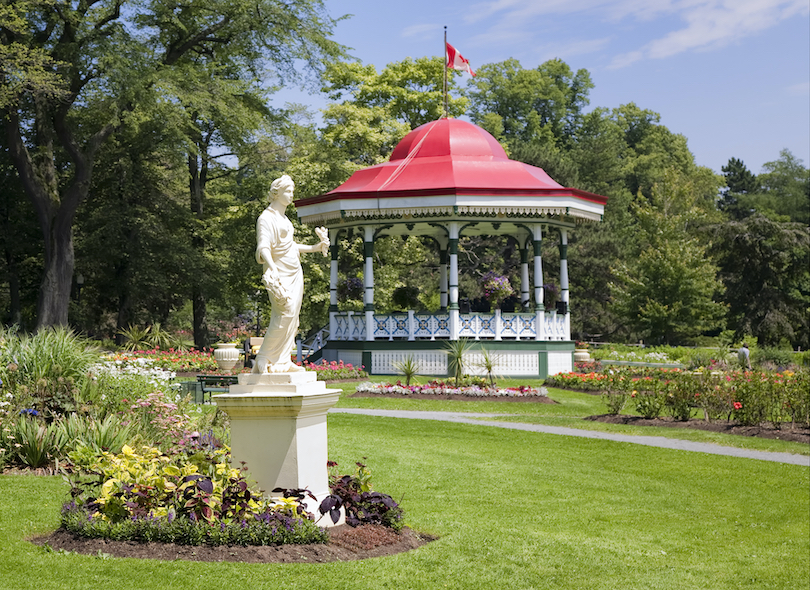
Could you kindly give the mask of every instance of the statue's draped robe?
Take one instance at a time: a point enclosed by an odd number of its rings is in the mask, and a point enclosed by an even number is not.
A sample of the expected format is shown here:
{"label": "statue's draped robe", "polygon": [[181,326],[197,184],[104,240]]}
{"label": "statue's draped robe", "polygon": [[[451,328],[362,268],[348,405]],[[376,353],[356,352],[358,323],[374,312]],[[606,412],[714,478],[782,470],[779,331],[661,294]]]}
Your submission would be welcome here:
{"label": "statue's draped robe", "polygon": [[272,313],[264,341],[257,354],[254,372],[285,372],[296,369],[291,360],[299,325],[299,315],[302,303],[304,283],[299,251],[294,239],[294,227],[287,217],[268,207],[257,219],[257,243],[256,258],[266,272],[268,268],[268,263],[260,258],[260,252],[264,247],[270,250],[282,286],[291,299],[291,305],[285,310],[285,302],[275,298],[272,289],[267,289],[272,303]]}

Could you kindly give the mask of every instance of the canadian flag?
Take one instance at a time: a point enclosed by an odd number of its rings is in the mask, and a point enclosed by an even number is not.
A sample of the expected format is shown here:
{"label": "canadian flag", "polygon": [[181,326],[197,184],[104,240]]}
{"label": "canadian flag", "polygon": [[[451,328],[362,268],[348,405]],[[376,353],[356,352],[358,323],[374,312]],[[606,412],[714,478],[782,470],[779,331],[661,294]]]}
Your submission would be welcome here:
{"label": "canadian flag", "polygon": [[446,67],[457,70],[465,70],[472,76],[476,75],[470,66],[469,61],[460,54],[453,46],[446,42]]}

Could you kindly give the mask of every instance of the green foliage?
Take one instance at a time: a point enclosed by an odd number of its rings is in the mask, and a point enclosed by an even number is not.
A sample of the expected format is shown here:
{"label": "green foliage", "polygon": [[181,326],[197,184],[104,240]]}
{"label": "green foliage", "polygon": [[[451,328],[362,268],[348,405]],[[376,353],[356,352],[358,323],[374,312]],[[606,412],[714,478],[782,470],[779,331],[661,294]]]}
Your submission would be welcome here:
{"label": "green foliage", "polygon": [[621,372],[615,372],[609,369],[605,375],[605,379],[601,383],[601,387],[603,388],[602,399],[611,415],[618,415],[625,406],[630,396],[629,387],[629,379],[627,375]]}
{"label": "green foliage", "polygon": [[502,356],[490,350],[483,346],[481,346],[479,350],[481,355],[480,368],[484,370],[491,387],[495,387],[495,372],[496,368],[500,362]]}
{"label": "green foliage", "polygon": [[363,379],[368,377],[368,373],[361,367],[356,367],[349,363],[344,364],[343,361],[334,361],[328,362],[324,359],[319,363],[311,363],[308,361],[304,361],[303,365],[307,370],[316,371],[317,380],[322,381],[332,381],[358,379]]}
{"label": "green foliage", "polygon": [[[442,86],[444,63],[441,57],[423,57],[418,59],[407,58],[399,62],[390,63],[378,74],[374,66],[350,62],[335,63],[326,69],[324,91],[332,101],[343,101],[343,105],[350,104],[359,109],[380,109],[389,118],[405,124],[408,130],[438,119],[444,114],[444,96]],[[452,117],[460,116],[466,111],[468,100],[464,97],[454,97],[457,87],[455,72],[448,72],[448,114]]]}
{"label": "green foliage", "polygon": [[465,373],[464,356],[471,348],[468,338],[460,338],[454,341],[450,340],[444,344],[444,351],[447,356],[448,364],[448,373],[453,376],[457,388]]}
{"label": "green foliage", "polygon": [[52,466],[55,459],[60,457],[66,441],[65,430],[56,423],[48,424],[36,417],[35,411],[31,410],[8,422],[3,429],[3,440],[0,446],[7,451],[3,454],[5,462],[35,469]]}
{"label": "green foliage", "polygon": [[723,287],[716,277],[717,269],[706,256],[706,247],[684,230],[706,217],[701,210],[701,193],[693,181],[687,180],[673,171],[661,185],[656,185],[650,202],[640,200],[634,203],[633,210],[638,220],[637,257],[623,264],[615,270],[619,282],[614,283],[612,292],[621,315],[646,339],[671,344],[685,341],[720,326],[725,310],[723,305],[714,299]]}
{"label": "green foliage", "polygon": [[586,374],[578,373],[558,374],[545,380],[547,386],[603,392],[602,397],[610,414],[617,414],[623,409],[628,397],[634,401],[639,414],[649,418],[657,417],[661,412],[677,420],[686,421],[693,417],[695,410],[702,410],[706,421],[734,419],[742,425],[755,426],[770,422],[776,429],[789,422],[792,428],[797,425],[810,426],[810,373],[804,369],[779,371],[720,371],[711,369],[692,371],[682,371],[678,369],[657,369],[638,367],[620,367]]}
{"label": "green foliage", "polygon": [[729,306],[729,327],[733,329],[737,340],[748,334],[755,336],[761,345],[775,348],[784,337],[795,346],[807,349],[810,344],[810,322],[806,310],[810,304],[810,229],[806,225],[778,222],[759,214],[753,214],[741,221],[729,221],[709,228],[713,243],[712,251],[716,258],[720,270],[719,277],[725,286],[725,298]]}
{"label": "green foliage", "polygon": [[357,462],[354,474],[341,476],[336,474],[337,463],[329,461],[331,494],[321,503],[319,510],[324,516],[328,513],[334,522],[338,522],[341,508],[345,511],[346,524],[355,527],[365,524],[380,524],[399,532],[404,526],[404,512],[400,505],[388,495],[372,491],[371,478],[371,472],[365,464]]}
{"label": "green foliage", "polygon": [[588,94],[593,85],[587,70],[581,69],[574,73],[567,64],[558,59],[550,60],[533,69],[524,69],[516,59],[509,59],[503,62],[484,65],[477,69],[476,76],[469,83],[468,95],[471,101],[470,115],[473,121],[503,141],[519,140],[525,142],[536,142],[541,145],[563,145],[573,142],[582,119],[582,112],[589,102]]}
{"label": "green foliage", "polygon": [[393,363],[394,368],[406,378],[406,386],[410,386],[411,380],[419,373],[421,366],[420,362],[413,357],[413,355],[409,354],[401,361],[397,361]]}
{"label": "green foliage", "polygon": [[[269,545],[273,544],[325,542],[327,536],[305,515],[299,518],[300,507],[284,498],[279,501],[263,499],[259,491],[248,486],[246,473],[227,464],[228,449],[210,450],[202,447],[172,456],[163,455],[157,449],[147,447],[139,454],[125,445],[120,455],[104,452],[89,455],[84,449],[70,454],[78,470],[69,477],[72,499],[63,509],[61,523],[65,529],[83,537],[119,540],[171,542],[195,545],[206,544]],[[295,505],[294,515],[286,514],[286,506]]]}
{"label": "green foliage", "polygon": [[64,417],[58,423],[65,436],[65,444],[63,450],[68,453],[84,445],[95,453],[108,452],[115,454],[120,453],[123,446],[131,442],[135,432],[133,424],[121,416],[111,414],[102,419],[74,413]]}
{"label": "green foliage", "polygon": [[794,156],[790,151],[785,149],[780,152],[780,156],[777,160],[765,163],[763,167],[763,173],[758,176],[757,180],[762,186],[762,191],[765,196],[762,203],[765,209],[769,209],[777,215],[785,216],[792,222],[810,225],[810,169],[803,166],[802,161]]}
{"label": "green foliage", "polygon": [[86,381],[88,368],[99,359],[98,350],[87,340],[64,328],[41,330],[31,337],[12,330],[0,329],[0,377],[5,392],[11,401],[11,408],[17,411],[26,408],[33,408],[49,419],[76,409],[81,389]]}
{"label": "green foliage", "polygon": [[661,413],[666,403],[667,395],[667,382],[664,382],[661,378],[648,376],[633,382],[632,387],[631,398],[635,403],[635,409],[639,414],[648,419],[657,418]]}
{"label": "green foliage", "polygon": [[[341,162],[340,167],[345,170],[343,178],[335,179],[341,183],[353,170],[385,161],[395,146],[411,129],[439,118],[443,112],[442,72],[443,64],[441,58],[420,58],[415,60],[409,59],[387,65],[378,75],[375,66],[352,63],[338,63],[327,68],[324,90],[333,101],[324,112],[325,126],[322,131],[323,148],[332,154],[331,159]],[[454,98],[449,98],[450,116],[463,114],[467,102],[465,98]],[[449,82],[451,92],[456,88],[452,75]]]}

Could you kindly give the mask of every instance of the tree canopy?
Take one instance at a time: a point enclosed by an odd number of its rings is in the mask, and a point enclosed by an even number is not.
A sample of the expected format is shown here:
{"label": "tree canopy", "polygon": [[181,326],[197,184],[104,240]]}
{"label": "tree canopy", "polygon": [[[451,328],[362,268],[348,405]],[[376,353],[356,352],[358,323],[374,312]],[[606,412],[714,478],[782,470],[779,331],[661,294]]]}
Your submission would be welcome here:
{"label": "tree canopy", "polygon": [[[265,205],[270,181],[284,172],[294,176],[297,198],[329,192],[358,169],[384,161],[405,133],[444,114],[441,58],[408,58],[380,69],[351,60],[331,38],[336,22],[322,0],[236,0],[226,3],[202,0],[181,4],[159,0],[10,0],[0,7],[0,101],[4,131],[0,145],[2,271],[6,320],[40,327],[68,323],[109,335],[131,323],[173,323],[191,330],[198,347],[210,343],[226,326],[267,312],[253,256],[255,218]],[[462,88],[458,72],[449,72],[449,117],[467,117],[493,134],[511,157],[545,169],[558,183],[609,196],[603,223],[579,225],[568,238],[573,330],[577,336],[690,344],[726,328],[740,338],[751,334],[767,345],[808,346],[810,172],[786,149],[757,174],[732,156],[719,175],[695,162],[685,137],[662,126],[660,114],[633,103],[589,109],[591,75],[556,58],[529,69],[510,59],[481,66]],[[375,301],[378,311],[394,311],[406,301],[430,310],[438,307],[438,248],[430,240],[381,238],[375,246]],[[514,239],[463,239],[460,247],[461,297],[479,297],[481,277],[491,270],[519,284],[520,248]],[[309,293],[302,315],[302,334],[326,324],[328,262],[311,256],[303,261]],[[340,235],[339,277],[344,308],[361,305],[352,288],[362,270],[361,237],[346,231]],[[274,105],[273,90],[291,83],[322,91],[329,101],[320,118],[297,105]],[[556,233],[544,235],[544,268],[549,286],[560,280]],[[87,279],[80,306],[74,277],[81,272]],[[294,221],[299,240],[307,241],[311,230]]]}

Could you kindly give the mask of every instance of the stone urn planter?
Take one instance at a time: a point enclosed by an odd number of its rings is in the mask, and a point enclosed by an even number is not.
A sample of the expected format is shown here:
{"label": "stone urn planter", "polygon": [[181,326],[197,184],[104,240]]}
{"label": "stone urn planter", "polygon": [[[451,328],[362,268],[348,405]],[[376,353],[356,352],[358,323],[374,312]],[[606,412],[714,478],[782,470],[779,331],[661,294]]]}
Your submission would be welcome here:
{"label": "stone urn planter", "polygon": [[588,349],[575,349],[574,354],[574,362],[589,362],[591,359]]}
{"label": "stone urn planter", "polygon": [[240,356],[240,351],[236,348],[237,344],[235,343],[218,343],[214,352],[214,357],[221,373],[231,373],[239,362]]}

